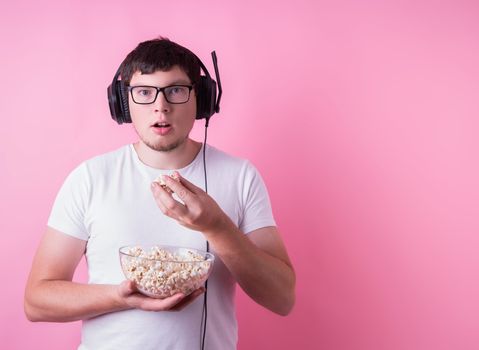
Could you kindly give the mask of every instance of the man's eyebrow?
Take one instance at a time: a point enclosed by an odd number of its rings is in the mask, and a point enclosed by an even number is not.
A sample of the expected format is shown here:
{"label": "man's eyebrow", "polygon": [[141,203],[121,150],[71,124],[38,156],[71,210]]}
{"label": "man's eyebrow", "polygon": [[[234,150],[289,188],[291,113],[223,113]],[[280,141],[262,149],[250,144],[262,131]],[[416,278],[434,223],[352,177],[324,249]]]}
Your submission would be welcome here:
{"label": "man's eyebrow", "polygon": [[175,80],[172,82],[168,84],[168,86],[171,85],[192,85],[192,83],[187,80],[183,79],[178,79],[180,80]]}

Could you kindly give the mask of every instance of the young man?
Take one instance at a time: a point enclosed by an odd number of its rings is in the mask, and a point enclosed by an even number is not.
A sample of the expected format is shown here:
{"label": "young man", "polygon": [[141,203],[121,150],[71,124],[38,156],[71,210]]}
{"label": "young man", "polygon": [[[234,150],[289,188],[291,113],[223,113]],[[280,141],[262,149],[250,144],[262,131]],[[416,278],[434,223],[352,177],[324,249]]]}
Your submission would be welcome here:
{"label": "young man", "polygon": [[[117,250],[124,245],[165,245],[183,246],[205,250],[207,241],[216,259],[212,274],[208,281],[205,349],[236,349],[237,329],[234,308],[234,292],[236,281],[253,300],[277,314],[288,315],[294,304],[295,274],[275,224],[266,188],[256,169],[247,161],[230,156],[211,146],[194,141],[188,137],[197,115],[200,72],[199,59],[188,50],[167,39],[161,38],[140,43],[127,57],[120,67],[121,80],[124,85],[131,120],[139,138],[136,143],[86,161],[76,168],[66,179],[55,200],[46,231],[34,259],[25,294],[25,311],[29,320],[59,322],[83,320],[82,341],[79,349],[199,349],[203,306],[203,287],[186,296],[179,294],[163,299],[150,298],[138,293],[134,282],[124,281]],[[84,253],[88,262],[89,284],[72,283],[72,276]],[[166,184],[180,198],[181,203],[154,181],[159,175],[179,174],[180,182],[164,176]],[[206,157],[208,194],[204,188],[203,150]]]}

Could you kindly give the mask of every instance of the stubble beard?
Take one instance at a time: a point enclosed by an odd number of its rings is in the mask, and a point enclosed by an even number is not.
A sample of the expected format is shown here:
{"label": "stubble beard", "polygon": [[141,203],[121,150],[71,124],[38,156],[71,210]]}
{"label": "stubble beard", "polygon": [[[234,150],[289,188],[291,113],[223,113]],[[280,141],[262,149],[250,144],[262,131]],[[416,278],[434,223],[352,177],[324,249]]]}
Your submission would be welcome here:
{"label": "stubble beard", "polygon": [[168,152],[172,151],[180,146],[185,143],[189,136],[189,134],[184,137],[173,142],[165,145],[160,143],[156,144],[148,140],[140,134],[136,128],[134,128],[138,136],[143,143],[149,148],[155,151],[160,152]]}
{"label": "stubble beard", "polygon": [[153,150],[160,152],[168,152],[172,151],[181,145],[186,141],[187,137],[186,137],[182,139],[167,145],[158,144],[154,144],[152,143],[147,140],[142,139],[142,142],[148,147]]}

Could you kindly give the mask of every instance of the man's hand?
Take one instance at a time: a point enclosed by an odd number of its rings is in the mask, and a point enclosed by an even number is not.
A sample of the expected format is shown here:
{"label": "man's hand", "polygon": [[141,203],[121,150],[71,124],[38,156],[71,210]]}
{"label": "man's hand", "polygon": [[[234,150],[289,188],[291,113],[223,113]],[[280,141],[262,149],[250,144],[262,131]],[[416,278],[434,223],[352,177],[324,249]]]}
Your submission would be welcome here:
{"label": "man's hand", "polygon": [[229,218],[212,198],[204,191],[182,177],[176,172],[180,181],[173,180],[170,176],[163,175],[163,179],[166,184],[178,197],[184,204],[174,199],[172,194],[160,186],[157,182],[153,182],[151,188],[157,204],[162,212],[166,215],[176,220],[182,225],[194,230],[202,232],[227,230],[233,224]]}
{"label": "man's hand", "polygon": [[200,295],[206,290],[202,287],[196,290],[187,296],[181,293],[178,293],[170,297],[162,299],[152,298],[141,294],[133,281],[126,280],[118,286],[118,294],[122,302],[131,308],[135,308],[147,311],[179,311],[195,300]]}

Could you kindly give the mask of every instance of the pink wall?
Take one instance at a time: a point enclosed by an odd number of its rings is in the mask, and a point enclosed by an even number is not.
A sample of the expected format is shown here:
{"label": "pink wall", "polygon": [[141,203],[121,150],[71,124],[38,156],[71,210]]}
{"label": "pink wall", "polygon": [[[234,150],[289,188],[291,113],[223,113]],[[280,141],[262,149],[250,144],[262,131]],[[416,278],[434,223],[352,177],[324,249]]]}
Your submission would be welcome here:
{"label": "pink wall", "polygon": [[[54,196],[67,173],[83,159],[115,148],[134,139],[130,127],[116,126],[109,118],[105,90],[122,58],[140,41],[163,34],[194,50],[210,66],[209,51],[217,49],[225,92],[221,113],[211,121],[210,143],[233,154],[251,159],[262,172],[271,193],[274,211],[298,274],[296,309],[287,319],[264,311],[239,293],[240,349],[405,349],[477,349],[479,342],[479,237],[478,135],[479,123],[479,5],[473,1],[244,1],[227,4],[223,1],[147,1],[69,2],[52,0],[40,2],[11,1],[0,10],[0,39],[3,82],[0,87],[1,147],[0,258],[4,288],[0,300],[0,336],[2,349],[72,349],[79,341],[79,324],[33,324],[26,321],[22,309],[23,291],[31,260],[44,228]],[[198,124],[193,137],[201,139],[202,124]]]}

